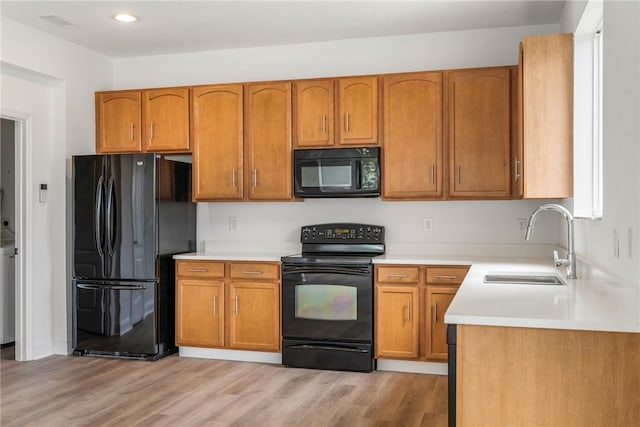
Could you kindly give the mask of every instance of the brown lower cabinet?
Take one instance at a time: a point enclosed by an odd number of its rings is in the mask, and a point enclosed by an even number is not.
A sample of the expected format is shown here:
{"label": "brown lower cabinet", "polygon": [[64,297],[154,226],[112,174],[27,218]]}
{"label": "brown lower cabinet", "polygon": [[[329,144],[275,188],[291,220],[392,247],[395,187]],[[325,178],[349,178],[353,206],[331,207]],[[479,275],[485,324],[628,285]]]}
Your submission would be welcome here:
{"label": "brown lower cabinet", "polygon": [[375,358],[443,361],[447,361],[446,326],[444,319],[444,314],[468,271],[469,266],[381,265],[377,265],[375,272]]}
{"label": "brown lower cabinet", "polygon": [[237,349],[280,352],[280,264],[267,262],[210,261],[176,260],[176,345],[183,346]]}

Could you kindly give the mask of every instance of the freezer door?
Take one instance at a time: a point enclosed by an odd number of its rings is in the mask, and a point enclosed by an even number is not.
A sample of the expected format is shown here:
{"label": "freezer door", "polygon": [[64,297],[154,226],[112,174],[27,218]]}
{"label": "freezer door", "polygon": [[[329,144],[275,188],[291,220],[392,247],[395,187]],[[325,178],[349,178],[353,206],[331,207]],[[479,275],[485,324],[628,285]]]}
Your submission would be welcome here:
{"label": "freezer door", "polygon": [[157,214],[155,176],[155,154],[131,154],[129,155],[110,155],[105,178],[106,185],[105,198],[105,250],[108,257],[106,278],[124,280],[152,280],[157,277],[156,266],[157,244]]}
{"label": "freezer door", "polygon": [[74,281],[74,300],[75,304],[74,323],[74,347],[76,351],[91,353],[119,355],[145,355],[158,353],[158,346],[156,336],[156,315],[155,310],[157,282],[126,282]]}
{"label": "freezer door", "polygon": [[106,184],[104,174],[106,168],[107,156],[73,156],[73,223],[74,256],[73,273],[74,277],[95,278],[104,278],[106,274],[105,243],[105,220],[104,211],[106,192]]}

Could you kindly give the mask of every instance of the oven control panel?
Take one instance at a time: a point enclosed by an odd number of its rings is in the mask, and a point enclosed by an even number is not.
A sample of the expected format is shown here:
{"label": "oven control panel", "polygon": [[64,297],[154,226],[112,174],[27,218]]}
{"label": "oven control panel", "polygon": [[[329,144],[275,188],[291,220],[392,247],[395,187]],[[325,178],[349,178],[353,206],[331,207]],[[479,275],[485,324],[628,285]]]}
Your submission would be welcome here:
{"label": "oven control panel", "polygon": [[301,243],[346,243],[350,244],[359,243],[384,243],[384,238],[385,228],[382,226],[365,224],[347,223],[335,223],[331,224],[325,224],[305,226],[301,228]]}

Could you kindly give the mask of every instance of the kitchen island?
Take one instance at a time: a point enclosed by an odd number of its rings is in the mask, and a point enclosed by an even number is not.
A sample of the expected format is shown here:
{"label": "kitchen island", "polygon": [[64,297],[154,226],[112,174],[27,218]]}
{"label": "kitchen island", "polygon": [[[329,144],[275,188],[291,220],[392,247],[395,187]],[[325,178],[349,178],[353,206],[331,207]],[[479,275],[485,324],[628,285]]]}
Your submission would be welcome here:
{"label": "kitchen island", "polygon": [[457,425],[492,426],[534,426],[635,425],[640,417],[640,333],[637,292],[633,286],[622,283],[583,265],[577,279],[565,280],[566,285],[484,284],[484,276],[489,273],[565,273],[545,263],[504,261],[476,259],[445,316],[446,323],[457,325],[456,413]]}

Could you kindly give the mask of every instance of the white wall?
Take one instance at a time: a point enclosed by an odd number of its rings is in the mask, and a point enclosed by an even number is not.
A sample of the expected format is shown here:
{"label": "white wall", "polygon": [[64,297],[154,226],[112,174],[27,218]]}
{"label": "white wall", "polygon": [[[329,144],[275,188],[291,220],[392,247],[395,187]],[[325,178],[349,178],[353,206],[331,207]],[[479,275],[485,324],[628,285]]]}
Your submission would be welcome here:
{"label": "white wall", "polygon": [[[29,118],[30,128],[28,132],[32,147],[26,158],[27,170],[26,207],[30,221],[26,225],[29,237],[28,248],[21,248],[21,253],[32,255],[31,264],[27,266],[27,284],[32,287],[32,304],[29,308],[34,334],[32,341],[33,351],[29,358],[43,357],[52,353],[65,354],[69,351],[71,338],[70,285],[70,217],[71,213],[70,158],[72,154],[93,153],[95,144],[93,91],[113,88],[113,60],[89,50],[25,26],[1,16],[1,29],[2,103],[0,109],[3,115],[17,115]],[[37,199],[39,183],[48,183],[48,202],[41,205]]]}
{"label": "white wall", "polygon": [[[229,50],[122,59],[116,61],[115,86],[119,88],[133,88],[339,76],[517,64],[519,42],[523,36],[558,32],[558,25],[547,25],[427,34]],[[386,225],[388,242],[459,243],[524,243],[518,220],[526,217],[542,202],[538,201],[465,202],[387,202],[360,199],[356,200],[310,200],[299,203],[220,203],[198,204],[198,242],[201,249],[205,240],[265,240],[298,241],[300,225],[335,221],[369,222]],[[558,243],[560,218],[541,218],[532,242],[545,243]],[[231,215],[240,218],[240,231],[229,232],[228,220]],[[434,232],[422,232],[422,220],[425,216],[433,218]]]}
{"label": "white wall", "polygon": [[318,43],[213,51],[205,52],[120,59],[116,61],[115,86],[122,89],[182,85],[259,81],[401,72],[482,66],[509,65],[517,64],[519,42],[523,36],[557,32],[559,27],[555,25],[534,26],[437,33],[401,36],[346,40]]}
{"label": "white wall", "polygon": [[[581,220],[576,223],[576,249],[579,254],[611,274],[632,284],[640,291],[640,241],[638,237],[640,230],[640,180],[638,174],[640,159],[640,4],[636,1],[604,1],[604,37],[603,98],[604,206],[602,219],[593,221]],[[563,31],[574,31],[580,19],[585,2],[577,2],[571,10],[571,16],[564,20]],[[614,228],[618,232],[620,250],[619,257],[614,256]],[[576,140],[575,144],[591,142]]]}

